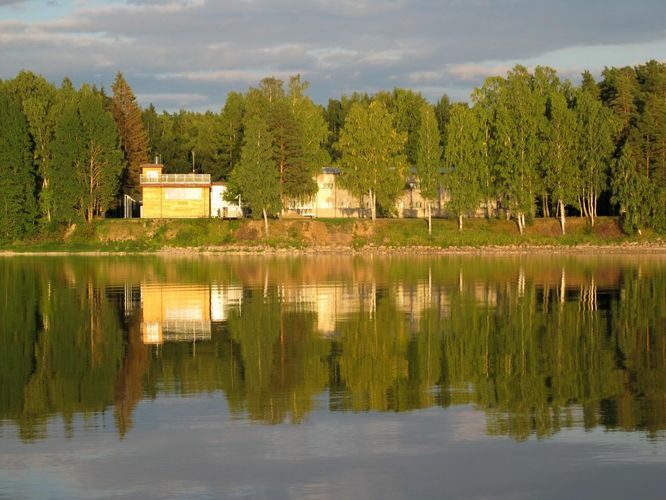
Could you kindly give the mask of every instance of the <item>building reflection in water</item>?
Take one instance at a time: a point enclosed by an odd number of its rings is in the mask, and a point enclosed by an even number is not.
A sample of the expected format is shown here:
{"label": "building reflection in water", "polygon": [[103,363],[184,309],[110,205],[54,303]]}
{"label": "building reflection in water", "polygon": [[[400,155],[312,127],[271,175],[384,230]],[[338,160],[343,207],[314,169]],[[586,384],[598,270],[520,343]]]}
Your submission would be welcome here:
{"label": "building reflection in water", "polygon": [[140,288],[141,322],[142,343],[156,345],[166,342],[193,342],[210,340],[213,323],[227,322],[230,311],[241,311],[243,290],[240,286],[167,284],[163,283],[141,283]]}
{"label": "building reflection in water", "polygon": [[342,257],[336,260],[232,261],[198,263],[154,259],[143,261],[69,261],[0,266],[0,276],[14,291],[0,307],[0,336],[6,357],[0,368],[7,392],[0,416],[20,423],[27,439],[41,432],[38,416],[93,414],[113,405],[120,435],[131,429],[133,413],[139,401],[166,393],[195,394],[222,390],[233,414],[264,422],[300,421],[322,400],[331,411],[407,410],[434,406],[473,404],[487,412],[487,432],[524,438],[532,433],[548,435],[566,424],[662,430],[666,419],[666,323],[663,315],[666,293],[663,264],[618,263],[604,264],[567,259],[511,261],[435,259],[421,261],[357,260]]}
{"label": "building reflection in water", "polygon": [[[316,284],[277,284],[270,287],[285,312],[310,312],[316,315],[316,330],[319,336],[333,338],[338,331],[340,323],[348,320],[353,314],[365,312],[372,318],[376,311],[378,297],[390,296],[396,311],[401,312],[413,327],[412,333],[417,333],[424,311],[437,312],[439,317],[449,317],[452,298],[464,293],[477,305],[492,309],[497,308],[499,288],[497,284],[479,280],[466,281],[461,269],[455,287],[442,284],[433,284],[431,279],[412,282],[399,281],[387,287],[379,286],[376,282],[351,284],[339,282]],[[124,300],[125,315],[130,316],[139,306],[141,318],[141,336],[144,344],[157,345],[166,342],[186,342],[211,340],[212,325],[226,323],[232,313],[242,313],[245,290],[240,284],[182,284],[146,282],[137,287],[129,287]],[[593,275],[587,283],[578,279],[568,285],[563,268],[556,287],[550,284],[536,284],[535,289],[547,303],[554,299],[559,303],[578,301],[581,310],[596,310],[598,289]],[[511,287],[506,290],[510,295],[514,289],[517,299],[525,296],[526,278],[522,270],[517,276],[515,288]],[[127,300],[129,293],[135,300]]]}

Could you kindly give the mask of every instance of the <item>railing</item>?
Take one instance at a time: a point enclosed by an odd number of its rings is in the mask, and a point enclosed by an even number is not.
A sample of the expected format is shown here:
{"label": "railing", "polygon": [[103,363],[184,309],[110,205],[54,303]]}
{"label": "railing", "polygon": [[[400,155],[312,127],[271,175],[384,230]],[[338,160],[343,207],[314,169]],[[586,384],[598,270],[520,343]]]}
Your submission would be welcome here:
{"label": "railing", "polygon": [[140,174],[140,183],[142,184],[211,184],[211,178],[210,174],[194,174],[191,173],[187,174],[162,174],[158,175]]}

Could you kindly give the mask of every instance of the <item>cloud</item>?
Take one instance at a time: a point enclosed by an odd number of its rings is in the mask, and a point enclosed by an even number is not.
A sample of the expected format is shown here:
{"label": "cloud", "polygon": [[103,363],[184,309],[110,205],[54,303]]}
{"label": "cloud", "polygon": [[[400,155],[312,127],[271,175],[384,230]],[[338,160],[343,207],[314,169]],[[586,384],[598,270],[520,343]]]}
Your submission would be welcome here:
{"label": "cloud", "polygon": [[497,64],[490,66],[486,66],[479,64],[458,64],[456,65],[452,65],[448,70],[451,75],[463,81],[470,81],[475,82],[480,79],[484,79],[493,76],[497,76],[506,74],[511,69],[512,65],[501,64]]}
{"label": "cloud", "polygon": [[[588,0],[584,2],[573,0],[311,0],[217,0],[131,0],[127,2],[83,2],[63,11],[45,4],[40,20],[12,13],[23,9],[4,8],[0,28],[0,78],[10,78],[25,67],[56,81],[70,75],[77,82],[88,81],[109,84],[120,69],[139,95],[194,94],[208,96],[201,106],[219,106],[228,90],[243,90],[268,75],[284,78],[296,72],[308,76],[313,97],[322,103],[346,90],[369,91],[397,86],[422,88],[428,97],[437,98],[438,89],[463,97],[486,76],[501,73],[517,62],[527,65],[548,64],[558,68],[572,68],[572,76],[583,67],[638,63],[664,53],[666,3],[661,0]],[[175,101],[165,100],[157,106],[171,107]],[[634,47],[633,56],[622,47]]]}
{"label": "cloud", "polygon": [[190,81],[219,82],[240,82],[249,84],[253,84],[258,82],[262,79],[269,76],[284,80],[290,78],[288,77],[299,73],[304,76],[307,76],[307,72],[303,72],[298,70],[280,71],[273,71],[267,69],[265,70],[231,70],[209,71],[198,71],[178,73],[169,73],[157,75],[157,79],[182,79]]}

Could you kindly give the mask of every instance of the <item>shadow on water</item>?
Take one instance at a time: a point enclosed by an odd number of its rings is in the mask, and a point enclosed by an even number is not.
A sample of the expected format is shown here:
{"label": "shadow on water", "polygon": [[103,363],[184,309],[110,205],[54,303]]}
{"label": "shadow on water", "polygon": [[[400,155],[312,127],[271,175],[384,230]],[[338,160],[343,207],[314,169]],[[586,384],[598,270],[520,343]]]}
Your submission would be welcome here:
{"label": "shadow on water", "polygon": [[302,422],[323,406],[330,412],[400,412],[424,408],[472,405],[485,412],[487,435],[508,435],[518,440],[551,435],[564,428],[641,430],[651,437],[666,427],[666,263],[662,258],[514,257],[363,258],[346,256],[313,258],[13,258],[0,261],[0,425],[15,427],[24,442],[46,437],[49,420],[60,416],[67,436],[74,434],[73,419],[80,416],[91,428],[101,424],[102,415],[112,407],[116,429],[121,438],[132,428],[134,411],[141,400],[223,393],[231,417],[270,424]]}

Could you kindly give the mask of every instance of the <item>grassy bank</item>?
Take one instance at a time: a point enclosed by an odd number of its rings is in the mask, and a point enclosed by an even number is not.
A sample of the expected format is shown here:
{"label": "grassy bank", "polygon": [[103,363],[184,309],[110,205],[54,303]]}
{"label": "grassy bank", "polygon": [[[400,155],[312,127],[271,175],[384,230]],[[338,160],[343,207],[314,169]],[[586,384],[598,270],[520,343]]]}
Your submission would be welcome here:
{"label": "grassy bank", "polygon": [[593,229],[584,219],[570,218],[567,224],[567,235],[561,235],[556,219],[536,219],[521,236],[512,221],[478,219],[466,220],[464,231],[458,231],[455,220],[434,220],[432,236],[428,235],[426,222],[418,219],[382,219],[373,223],[367,220],[333,219],[324,220],[286,219],[270,221],[270,237],[264,237],[262,222],[249,220],[225,221],[215,219],[181,220],[99,220],[89,224],[81,224],[69,230],[36,237],[30,240],[0,247],[4,251],[28,252],[152,252],[170,248],[233,250],[240,248],[292,248],[333,247],[359,249],[366,247],[431,247],[436,248],[506,246],[600,246],[630,244],[649,245],[666,245],[664,237],[653,233],[631,236],[624,234],[615,218],[600,218]]}

